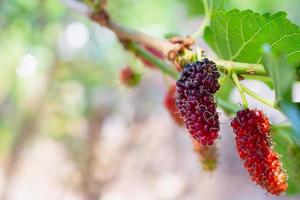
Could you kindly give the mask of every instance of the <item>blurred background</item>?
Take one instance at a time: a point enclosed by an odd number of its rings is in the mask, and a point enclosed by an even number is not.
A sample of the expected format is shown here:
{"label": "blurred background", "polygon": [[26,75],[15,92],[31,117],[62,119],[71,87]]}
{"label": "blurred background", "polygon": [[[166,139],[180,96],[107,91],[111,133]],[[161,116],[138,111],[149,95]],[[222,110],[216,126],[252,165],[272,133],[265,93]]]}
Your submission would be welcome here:
{"label": "blurred background", "polygon": [[[296,194],[290,197],[272,197],[249,180],[248,174],[243,168],[235,150],[233,134],[229,126],[230,117],[221,114],[222,129],[221,138],[217,143],[219,150],[219,162],[216,171],[209,173],[202,170],[197,156],[194,152],[191,139],[184,129],[177,126],[172,120],[162,104],[167,88],[166,80],[158,70],[146,68],[141,61],[125,51],[112,32],[95,24],[84,16],[66,7],[66,0],[0,0],[0,170],[0,195],[3,200],[51,200],[55,199],[74,200],[239,200],[300,199]],[[114,20],[127,26],[161,38],[171,34],[187,35],[193,33],[201,22],[203,7],[200,0],[108,0],[108,10]],[[251,9],[261,13],[267,12],[286,11],[293,22],[300,25],[300,0],[250,0],[246,1],[228,0],[225,8]],[[142,74],[142,81],[138,87],[129,89],[120,84],[118,70],[129,65]],[[274,99],[274,93],[264,84],[253,81],[246,82],[259,93]],[[269,116],[272,122],[282,122],[286,119],[279,113],[259,105]],[[240,102],[238,93],[234,90],[232,97],[235,102]],[[250,105],[256,107],[256,101],[249,98]],[[198,43],[203,46],[204,42],[199,39]]]}

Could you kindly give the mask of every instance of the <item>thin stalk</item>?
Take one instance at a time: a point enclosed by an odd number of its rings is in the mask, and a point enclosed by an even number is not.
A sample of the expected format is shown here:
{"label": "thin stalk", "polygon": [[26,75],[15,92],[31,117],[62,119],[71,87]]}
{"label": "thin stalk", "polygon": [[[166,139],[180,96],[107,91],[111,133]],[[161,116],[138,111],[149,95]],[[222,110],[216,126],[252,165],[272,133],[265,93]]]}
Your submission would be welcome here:
{"label": "thin stalk", "polygon": [[208,7],[209,9],[208,4],[207,0],[203,0],[204,9],[205,15],[209,15],[209,10]]}
{"label": "thin stalk", "polygon": [[232,70],[231,71],[239,75],[253,75],[268,76],[266,71],[265,70],[263,65],[261,64],[257,64],[243,63],[231,61],[223,60],[214,60],[214,61],[219,69],[228,71]]}
{"label": "thin stalk", "polygon": [[264,98],[259,95],[246,87],[241,84],[240,85],[240,86],[242,90],[243,91],[248,94],[248,95],[261,102],[264,103],[264,104],[276,109],[276,107],[275,103]]}
{"label": "thin stalk", "polygon": [[218,97],[217,102],[218,105],[223,108],[233,113],[236,113],[239,109],[240,111],[240,107],[237,105],[233,103],[226,101],[221,98]]}
{"label": "thin stalk", "polygon": [[128,48],[135,52],[136,55],[139,56],[143,57],[146,60],[152,63],[164,73],[167,74],[176,80],[178,77],[178,72],[174,70],[174,68],[173,67],[162,60],[153,55],[149,52],[143,48],[138,45],[134,43],[130,43],[128,46]]}
{"label": "thin stalk", "polygon": [[195,38],[200,37],[202,37],[204,33],[204,31],[209,22],[209,18],[206,16],[205,16],[202,21],[201,25],[199,27],[193,34],[191,37],[195,39]]}
{"label": "thin stalk", "polygon": [[270,84],[273,84],[273,82],[271,78],[267,76],[252,75],[243,75],[244,78],[247,79],[260,80],[258,81],[266,82]]}
{"label": "thin stalk", "polygon": [[198,61],[201,61],[203,59],[202,56],[202,51],[198,46],[196,49],[196,53],[197,57],[196,55]]}
{"label": "thin stalk", "polygon": [[292,125],[289,123],[280,123],[282,124],[278,124],[271,126],[271,130],[284,129],[293,129]]}
{"label": "thin stalk", "polygon": [[209,11],[209,8],[207,0],[203,0],[204,9],[205,15],[200,26],[199,27],[192,36],[193,39],[194,37],[194,39],[201,36],[202,37],[204,33],[205,28],[208,24],[210,20],[210,17],[211,11]]}
{"label": "thin stalk", "polygon": [[243,90],[242,87],[242,85],[241,85],[237,76],[234,72],[232,75],[233,80],[239,91],[242,101],[243,106],[244,108],[248,108],[248,104]]}

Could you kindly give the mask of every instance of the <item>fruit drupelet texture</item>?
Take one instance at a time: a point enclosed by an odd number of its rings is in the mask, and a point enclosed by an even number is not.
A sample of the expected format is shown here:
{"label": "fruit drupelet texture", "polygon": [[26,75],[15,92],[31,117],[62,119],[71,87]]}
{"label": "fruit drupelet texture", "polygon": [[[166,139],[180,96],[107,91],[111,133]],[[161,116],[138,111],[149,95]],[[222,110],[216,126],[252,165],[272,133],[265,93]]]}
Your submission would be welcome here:
{"label": "fruit drupelet texture", "polygon": [[180,115],[176,106],[176,84],[172,84],[169,88],[168,91],[165,96],[164,100],[164,104],[167,110],[169,111],[170,115],[176,123],[180,126],[182,126],[184,123],[182,117]]}
{"label": "fruit drupelet texture", "polygon": [[192,63],[187,64],[181,73],[180,77],[176,84],[177,86],[177,91],[176,104],[179,111],[184,121],[186,127],[194,139],[198,140],[201,144],[206,145],[212,145],[214,141],[218,136],[219,128],[219,118],[218,114],[216,110],[216,105],[213,94],[218,90],[220,86],[217,79],[218,79],[220,75],[216,67],[215,63],[205,58],[203,61],[199,62],[199,61]]}
{"label": "fruit drupelet texture", "polygon": [[270,125],[269,121],[267,117],[261,110],[253,109],[244,109],[237,112],[237,116],[232,120],[231,125],[235,133],[236,145],[239,156],[243,161],[244,166],[247,170],[252,180],[257,184],[268,191],[268,193],[275,195],[279,195],[286,191],[288,186],[287,181],[287,176],[285,172],[282,167],[278,154],[273,151],[270,136]]}

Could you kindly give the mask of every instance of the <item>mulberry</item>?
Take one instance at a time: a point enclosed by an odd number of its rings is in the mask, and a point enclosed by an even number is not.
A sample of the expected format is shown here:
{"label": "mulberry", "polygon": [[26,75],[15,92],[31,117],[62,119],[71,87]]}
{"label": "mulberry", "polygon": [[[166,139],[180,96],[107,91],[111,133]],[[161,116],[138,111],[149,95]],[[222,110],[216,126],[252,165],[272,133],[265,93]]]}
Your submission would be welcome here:
{"label": "mulberry", "polygon": [[197,140],[193,140],[194,146],[194,151],[198,154],[202,167],[203,170],[208,171],[213,171],[215,170],[217,166],[217,162],[218,158],[217,149],[215,145],[204,145],[200,144]]}
{"label": "mulberry", "polygon": [[219,127],[219,118],[218,114],[216,110],[216,104],[214,100],[214,93],[218,90],[220,86],[217,80],[220,75],[216,67],[215,63],[205,58],[202,62],[197,61],[197,62],[187,64],[181,73],[180,79],[176,83],[177,87],[177,91],[176,104],[179,111],[184,121],[186,127],[194,139],[198,140],[201,144],[206,145],[212,145],[214,140],[218,137]]}
{"label": "mulberry", "polygon": [[121,82],[126,86],[131,87],[135,86],[140,82],[141,76],[141,75],[135,72],[128,66],[123,68],[122,68],[119,73],[119,77]]}
{"label": "mulberry", "polygon": [[164,104],[166,108],[169,112],[171,116],[174,120],[179,126],[182,126],[184,122],[180,115],[176,106],[176,84],[174,84],[170,86],[164,100]]}
{"label": "mulberry", "polygon": [[236,116],[231,123],[231,125],[235,133],[236,145],[239,156],[243,161],[244,166],[247,170],[252,180],[265,189],[271,194],[275,195],[279,195],[287,190],[288,185],[287,182],[287,176],[285,172],[282,167],[278,154],[273,151],[272,144],[270,137],[270,124],[268,119],[261,110],[253,109],[254,110],[247,109],[243,109],[245,110],[238,111]]}

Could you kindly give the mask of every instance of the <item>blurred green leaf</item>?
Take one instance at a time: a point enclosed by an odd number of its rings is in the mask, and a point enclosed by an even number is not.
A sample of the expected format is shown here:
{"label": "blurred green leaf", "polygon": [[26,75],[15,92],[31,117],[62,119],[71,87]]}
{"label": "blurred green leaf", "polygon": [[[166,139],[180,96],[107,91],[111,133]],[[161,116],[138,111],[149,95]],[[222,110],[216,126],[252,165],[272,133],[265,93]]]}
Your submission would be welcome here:
{"label": "blurred green leaf", "polygon": [[187,8],[187,12],[188,16],[192,16],[191,17],[199,15],[203,15],[204,13],[204,8],[202,0],[179,0],[179,2],[183,3],[186,7]]}
{"label": "blurred green leaf", "polygon": [[300,142],[300,104],[294,103],[292,101],[292,86],[296,79],[296,70],[288,63],[286,58],[282,56],[272,53],[270,48],[266,47],[268,48],[264,48],[264,52],[263,57],[264,66],[269,75],[273,79],[276,98],[276,103],[291,122],[293,125],[295,134]]}
{"label": "blurred green leaf", "polygon": [[191,16],[204,15],[205,13],[205,5],[207,5],[208,12],[211,13],[218,10],[223,9],[225,0],[186,0],[184,1],[180,0],[181,3],[182,1],[185,5],[186,6],[188,15]]}
{"label": "blurred green leaf", "polygon": [[288,63],[286,58],[282,56],[278,56],[274,55],[271,51],[271,49],[269,46],[265,46],[264,50],[263,59],[264,66],[270,77],[273,79],[276,98],[277,103],[280,101],[284,101],[291,102],[292,100],[292,86],[296,79],[296,70],[290,65]]}
{"label": "blurred green leaf", "polygon": [[226,77],[222,76],[224,78],[219,80],[221,86],[219,90],[217,91],[216,95],[218,99],[218,102],[220,102],[218,105],[222,107],[223,110],[229,114],[231,114],[238,110],[239,108],[225,106],[228,104],[222,104],[222,101],[226,102],[230,102],[231,101],[230,96],[234,87],[233,81],[227,75]]}
{"label": "blurred green leaf", "polygon": [[300,146],[294,142],[293,134],[293,130],[292,127],[276,127],[276,126],[272,129],[271,133],[272,139],[274,142],[275,151],[279,153],[281,155],[281,159],[283,163],[283,167],[287,170],[288,178],[288,188],[287,193],[288,195],[292,195],[296,194],[300,192]]}
{"label": "blurred green leaf", "polygon": [[260,51],[265,44],[269,44],[273,52],[279,52],[288,57],[289,63],[297,65],[296,64],[300,63],[300,30],[298,26],[290,22],[286,17],[286,13],[280,12],[273,15],[267,14],[261,15],[250,10],[241,11],[237,9],[229,11],[221,11],[213,13],[210,26],[206,28],[204,38],[210,46],[217,54],[220,58],[224,59],[250,63],[261,63],[262,59],[262,51]]}

